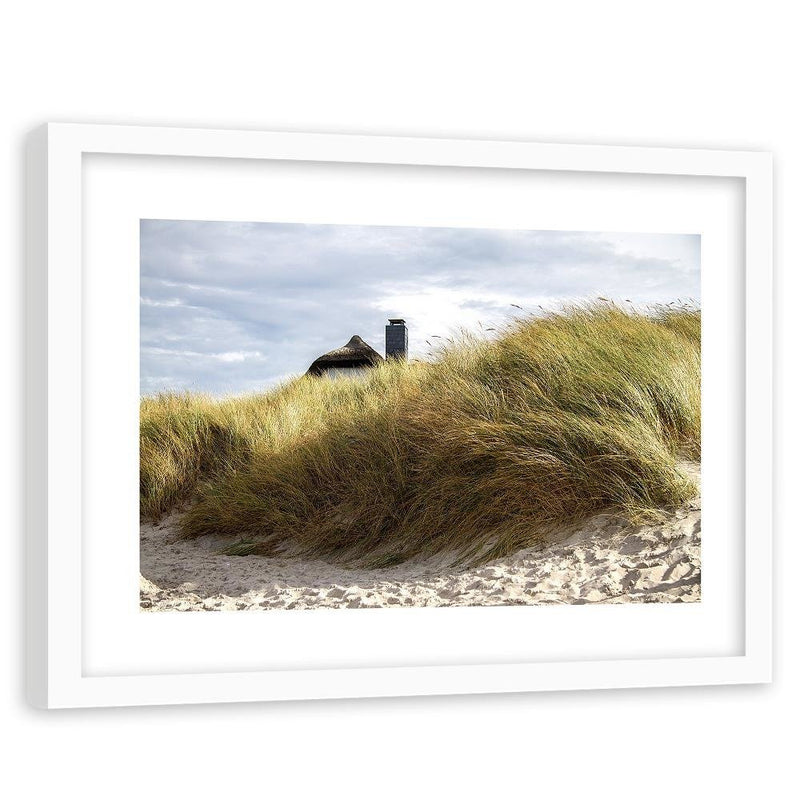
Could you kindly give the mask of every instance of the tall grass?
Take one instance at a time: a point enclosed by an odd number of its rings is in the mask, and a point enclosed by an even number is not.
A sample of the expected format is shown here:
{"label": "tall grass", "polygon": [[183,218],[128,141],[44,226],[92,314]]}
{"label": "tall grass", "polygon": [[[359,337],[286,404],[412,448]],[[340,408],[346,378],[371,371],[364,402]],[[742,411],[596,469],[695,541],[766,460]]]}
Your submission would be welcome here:
{"label": "tall grass", "polygon": [[514,321],[493,341],[466,336],[428,362],[388,363],[372,370],[364,382],[301,377],[270,393],[219,401],[196,395],[162,395],[141,401],[141,511],[149,519],[191,499],[181,524],[187,537],[213,533],[230,537],[230,553],[294,553],[371,565],[398,563],[417,555],[452,550],[466,560],[485,560],[543,540],[553,528],[603,510],[618,510],[640,520],[687,500],[696,489],[678,465],[681,457],[700,458],[700,312],[689,308],[660,308],[644,315],[605,303]]}

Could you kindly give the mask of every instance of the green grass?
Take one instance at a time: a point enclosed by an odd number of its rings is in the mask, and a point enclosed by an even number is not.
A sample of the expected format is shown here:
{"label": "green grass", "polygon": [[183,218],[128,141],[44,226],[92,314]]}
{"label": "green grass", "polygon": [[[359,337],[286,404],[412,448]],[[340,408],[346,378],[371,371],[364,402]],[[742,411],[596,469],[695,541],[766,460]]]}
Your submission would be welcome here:
{"label": "green grass", "polygon": [[559,313],[514,321],[493,340],[465,336],[427,362],[391,363],[373,369],[365,382],[301,377],[269,393],[217,401],[197,394],[160,395],[141,402],[141,511],[144,518],[155,519],[176,506],[187,505],[181,524],[187,537],[215,533],[230,537],[232,554],[291,552],[333,560],[374,565],[396,564],[417,555],[452,550],[468,561],[486,560],[544,540],[553,528],[604,510],[621,511],[637,521],[650,518],[691,498],[696,488],[680,468],[680,458],[700,458],[700,311],[685,307],[663,307],[643,315],[608,304],[568,308]]}

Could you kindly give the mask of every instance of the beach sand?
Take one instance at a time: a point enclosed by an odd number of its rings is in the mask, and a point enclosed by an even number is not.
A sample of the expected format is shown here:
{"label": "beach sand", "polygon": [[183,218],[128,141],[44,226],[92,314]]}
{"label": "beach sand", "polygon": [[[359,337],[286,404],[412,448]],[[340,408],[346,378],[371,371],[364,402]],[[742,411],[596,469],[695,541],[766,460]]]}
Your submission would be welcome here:
{"label": "beach sand", "polygon": [[[616,515],[601,514],[557,533],[557,541],[548,546],[526,549],[476,567],[458,568],[448,556],[413,560],[384,569],[353,569],[316,560],[278,557],[220,555],[218,551],[229,541],[209,535],[192,541],[179,538],[177,513],[156,524],[142,524],[140,541],[141,609],[148,611],[210,611],[421,606],[465,606],[647,602],[698,602],[700,598],[701,504],[699,496],[657,524],[633,525]],[[699,482],[699,465],[687,465]]]}

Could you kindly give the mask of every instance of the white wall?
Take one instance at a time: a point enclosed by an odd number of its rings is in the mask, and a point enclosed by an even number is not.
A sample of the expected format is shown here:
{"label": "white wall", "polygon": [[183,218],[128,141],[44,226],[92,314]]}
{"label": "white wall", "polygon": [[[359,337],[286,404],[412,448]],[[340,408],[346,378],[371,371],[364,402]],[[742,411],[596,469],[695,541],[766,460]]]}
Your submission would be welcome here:
{"label": "white wall", "polygon": [[348,380],[354,380],[365,381],[369,374],[369,368],[359,367],[352,367],[348,368],[329,368],[322,373],[323,377],[333,380],[343,379]]}
{"label": "white wall", "polygon": [[[0,727],[4,736],[2,782],[12,797],[43,797],[58,792],[85,798],[313,796],[438,797],[539,793],[562,798],[624,796],[701,798],[776,792],[783,778],[795,784],[798,624],[790,621],[800,546],[790,495],[796,494],[789,472],[798,426],[783,405],[794,380],[798,296],[800,139],[796,100],[797,32],[785,2],[725,3],[522,2],[282,3],[49,2],[30,0],[4,7],[0,70],[2,85],[2,253],[2,340],[10,346],[3,363],[7,379],[0,484],[8,493],[2,580],[3,646]],[[775,151],[777,175],[777,320],[788,373],[778,381],[776,600],[777,637],[775,683],[770,686],[298,704],[41,712],[27,708],[22,693],[20,397],[23,143],[27,131],[47,121],[84,121],[584,142],[768,149]]]}

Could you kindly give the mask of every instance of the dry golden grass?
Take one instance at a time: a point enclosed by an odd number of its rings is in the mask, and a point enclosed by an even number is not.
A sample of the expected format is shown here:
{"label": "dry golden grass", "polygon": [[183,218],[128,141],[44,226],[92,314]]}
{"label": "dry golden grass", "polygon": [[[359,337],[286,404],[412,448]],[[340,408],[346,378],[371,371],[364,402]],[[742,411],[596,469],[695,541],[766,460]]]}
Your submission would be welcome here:
{"label": "dry golden grass", "polygon": [[185,535],[221,534],[231,537],[231,554],[290,552],[378,566],[400,562],[416,555],[452,550],[468,561],[489,559],[542,540],[553,527],[605,510],[618,510],[641,520],[687,500],[696,489],[679,467],[679,457],[700,458],[700,311],[685,307],[664,307],[643,315],[608,304],[568,308],[557,314],[514,321],[493,341],[466,336],[429,362],[389,363],[372,370],[365,382],[301,377],[269,393],[218,401],[199,395],[162,395],[141,400],[141,512],[154,519],[176,505],[191,501],[182,522]]}

